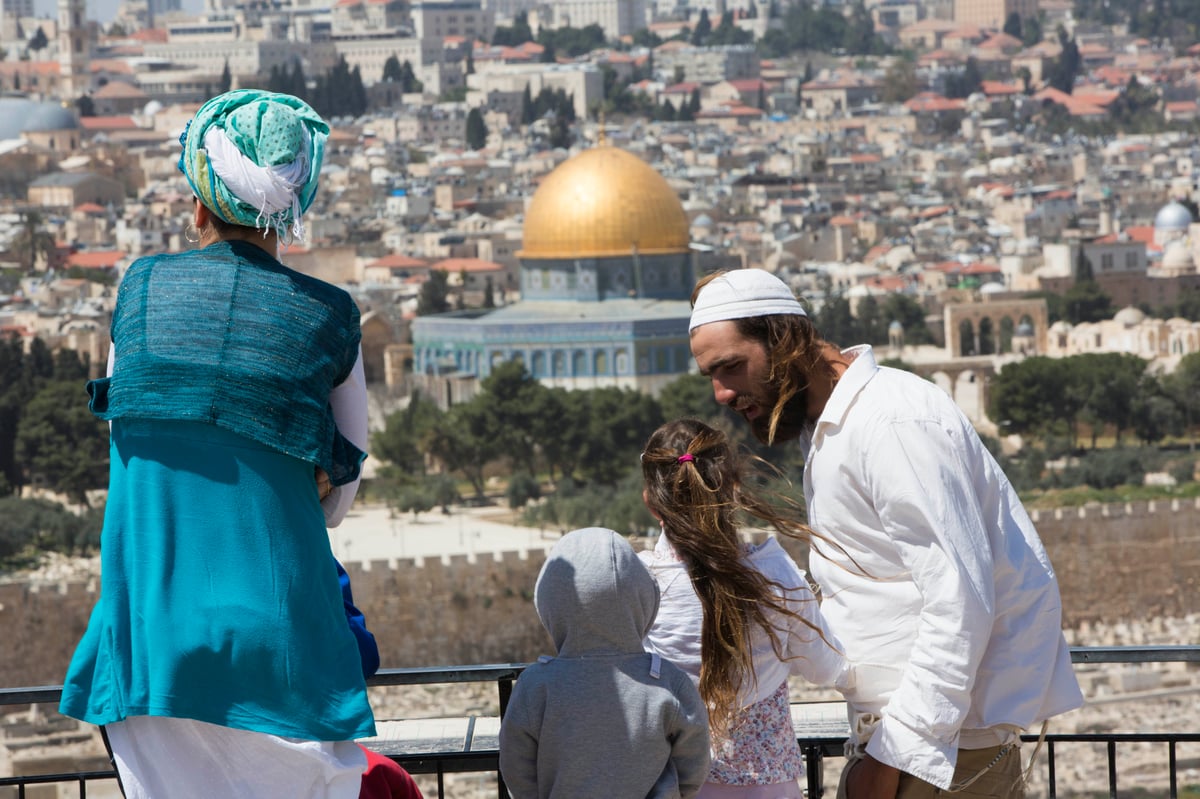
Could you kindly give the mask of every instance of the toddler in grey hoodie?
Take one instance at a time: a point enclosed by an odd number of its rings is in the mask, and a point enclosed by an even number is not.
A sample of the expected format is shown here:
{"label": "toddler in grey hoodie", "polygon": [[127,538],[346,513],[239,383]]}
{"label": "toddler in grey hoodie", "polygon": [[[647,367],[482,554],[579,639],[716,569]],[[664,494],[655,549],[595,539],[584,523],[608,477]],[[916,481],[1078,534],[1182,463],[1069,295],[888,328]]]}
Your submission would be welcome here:
{"label": "toddler in grey hoodie", "polygon": [[518,679],[502,722],[500,734],[500,770],[513,799],[619,799],[691,797],[699,791],[709,772],[710,756],[707,711],[694,684],[682,670],[657,655],[644,651],[642,641],[658,613],[659,594],[656,582],[625,539],[607,528],[586,528],[566,534],[551,551],[535,585],[534,604],[542,623],[555,643],[557,654],[530,665]]}

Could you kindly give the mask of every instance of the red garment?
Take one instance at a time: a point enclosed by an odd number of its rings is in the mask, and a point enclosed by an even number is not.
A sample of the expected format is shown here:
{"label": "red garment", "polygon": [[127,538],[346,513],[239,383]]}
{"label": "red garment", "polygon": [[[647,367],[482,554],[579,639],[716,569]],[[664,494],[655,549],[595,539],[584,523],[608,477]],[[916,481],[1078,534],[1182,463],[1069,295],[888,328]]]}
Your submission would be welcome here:
{"label": "red garment", "polygon": [[363,746],[367,759],[367,768],[363,775],[359,799],[423,799],[423,796],[410,774],[394,761]]}

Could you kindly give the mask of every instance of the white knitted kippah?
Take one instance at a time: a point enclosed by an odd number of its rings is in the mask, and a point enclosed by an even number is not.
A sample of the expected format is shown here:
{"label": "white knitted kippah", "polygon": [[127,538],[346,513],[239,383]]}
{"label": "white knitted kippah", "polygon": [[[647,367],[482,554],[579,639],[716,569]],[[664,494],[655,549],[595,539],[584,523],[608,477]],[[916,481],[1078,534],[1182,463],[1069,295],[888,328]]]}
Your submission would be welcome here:
{"label": "white knitted kippah", "polygon": [[780,314],[807,315],[804,309],[784,282],[769,272],[757,268],[734,269],[713,279],[702,288],[696,299],[690,319],[689,332],[702,325],[714,322],[744,318]]}

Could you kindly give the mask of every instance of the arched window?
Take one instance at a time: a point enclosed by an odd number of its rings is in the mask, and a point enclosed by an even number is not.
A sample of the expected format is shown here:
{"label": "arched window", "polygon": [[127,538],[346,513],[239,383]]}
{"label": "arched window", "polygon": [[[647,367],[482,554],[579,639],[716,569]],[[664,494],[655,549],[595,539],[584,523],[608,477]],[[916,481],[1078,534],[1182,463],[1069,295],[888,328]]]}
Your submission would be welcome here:
{"label": "arched window", "polygon": [[602,349],[594,353],[593,362],[593,375],[609,375],[608,353]]}

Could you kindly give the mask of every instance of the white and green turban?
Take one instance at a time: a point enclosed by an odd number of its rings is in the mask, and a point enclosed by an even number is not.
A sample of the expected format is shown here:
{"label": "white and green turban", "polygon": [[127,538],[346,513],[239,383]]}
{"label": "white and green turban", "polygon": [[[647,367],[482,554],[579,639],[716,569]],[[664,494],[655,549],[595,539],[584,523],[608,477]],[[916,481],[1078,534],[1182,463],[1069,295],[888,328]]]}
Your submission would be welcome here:
{"label": "white and green turban", "polygon": [[247,89],[224,93],[204,103],[179,137],[183,150],[178,164],[198,199],[226,223],[277,231],[282,236],[290,224],[296,239],[304,238],[302,215],[314,201],[329,127],[307,103],[290,95]]}

